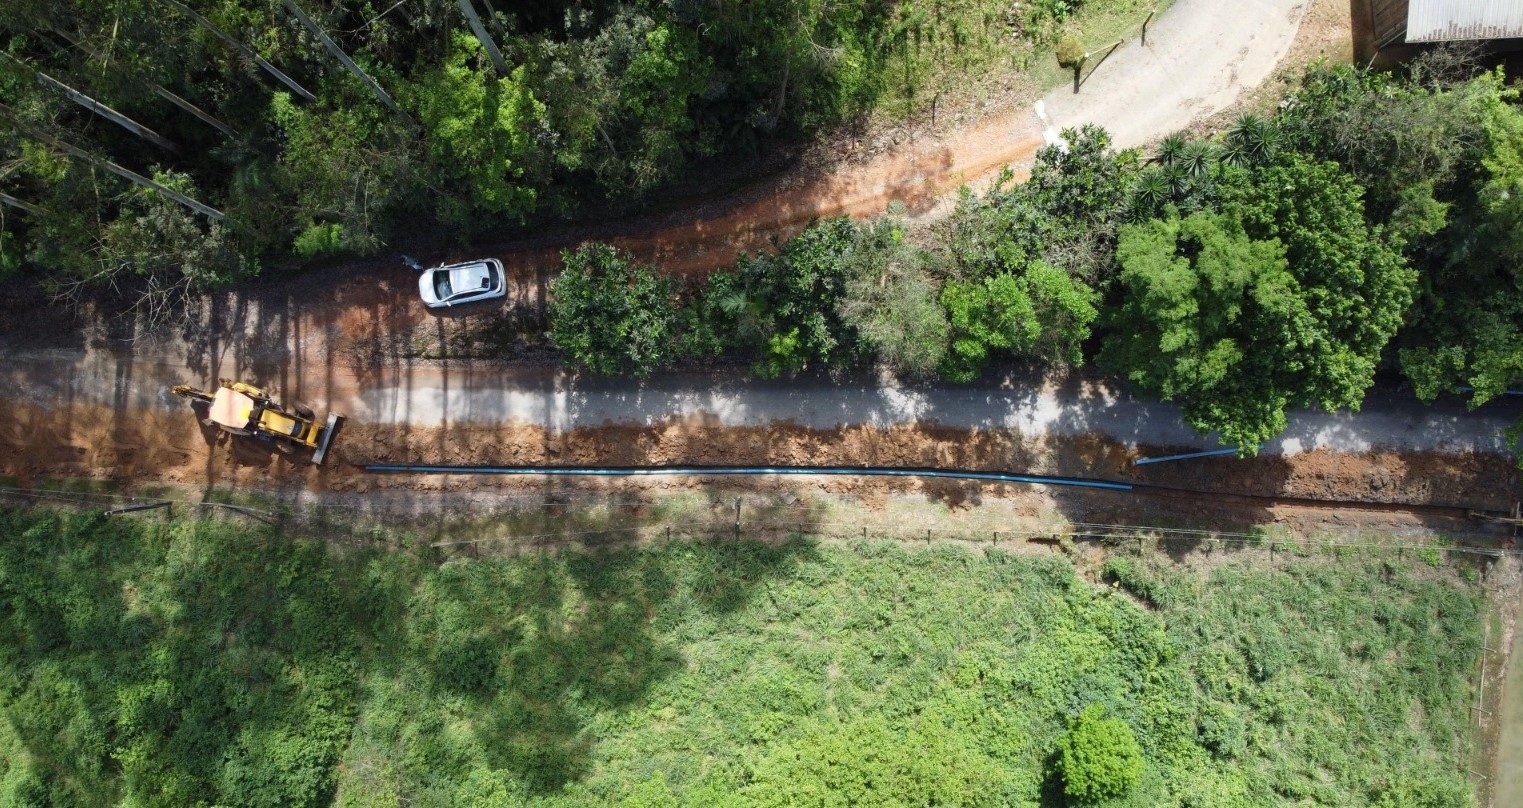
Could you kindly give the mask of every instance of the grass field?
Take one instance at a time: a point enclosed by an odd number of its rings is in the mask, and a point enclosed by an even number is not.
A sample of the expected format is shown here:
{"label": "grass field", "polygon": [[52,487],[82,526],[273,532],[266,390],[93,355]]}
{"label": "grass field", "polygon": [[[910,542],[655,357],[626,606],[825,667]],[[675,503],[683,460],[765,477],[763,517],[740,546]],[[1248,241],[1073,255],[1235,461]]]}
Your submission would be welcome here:
{"label": "grass field", "polygon": [[361,806],[1064,805],[1051,761],[1070,720],[1095,703],[1123,721],[1143,749],[1142,775],[1117,806],[1309,805],[1464,806],[1471,800],[1462,771],[1483,602],[1480,590],[1442,569],[1344,558],[1220,562],[1208,572],[1180,568],[1163,556],[1115,556],[1106,568],[1113,587],[1083,582],[1066,559],[870,543],[843,545],[678,542],[658,548],[432,563],[404,550],[340,550],[234,522],[121,520],[42,510],[0,512],[0,805],[344,805]]}

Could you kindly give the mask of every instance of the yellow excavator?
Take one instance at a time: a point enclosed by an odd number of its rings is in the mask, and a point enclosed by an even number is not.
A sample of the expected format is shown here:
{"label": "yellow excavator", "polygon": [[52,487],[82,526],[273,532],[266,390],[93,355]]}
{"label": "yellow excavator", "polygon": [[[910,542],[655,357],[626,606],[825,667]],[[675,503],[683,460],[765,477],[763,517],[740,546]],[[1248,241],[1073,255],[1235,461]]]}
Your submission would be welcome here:
{"label": "yellow excavator", "polygon": [[177,385],[172,388],[172,393],[205,404],[208,411],[201,421],[208,426],[214,425],[233,435],[248,436],[272,442],[278,450],[289,453],[299,446],[314,449],[312,460],[313,464],[322,464],[342,416],[330,412],[324,425],[319,425],[312,410],[299,404],[288,409],[259,388],[249,384],[228,379],[220,379],[216,392],[207,392],[188,385]]}

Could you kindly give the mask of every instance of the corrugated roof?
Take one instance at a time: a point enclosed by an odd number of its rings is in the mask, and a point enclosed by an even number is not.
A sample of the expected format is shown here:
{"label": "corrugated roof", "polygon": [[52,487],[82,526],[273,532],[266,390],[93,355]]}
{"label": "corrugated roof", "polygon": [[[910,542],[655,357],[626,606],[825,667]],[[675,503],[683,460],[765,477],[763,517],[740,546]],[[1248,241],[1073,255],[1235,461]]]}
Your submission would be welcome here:
{"label": "corrugated roof", "polygon": [[1408,9],[1406,42],[1428,42],[1514,38],[1523,38],[1523,0],[1410,0]]}

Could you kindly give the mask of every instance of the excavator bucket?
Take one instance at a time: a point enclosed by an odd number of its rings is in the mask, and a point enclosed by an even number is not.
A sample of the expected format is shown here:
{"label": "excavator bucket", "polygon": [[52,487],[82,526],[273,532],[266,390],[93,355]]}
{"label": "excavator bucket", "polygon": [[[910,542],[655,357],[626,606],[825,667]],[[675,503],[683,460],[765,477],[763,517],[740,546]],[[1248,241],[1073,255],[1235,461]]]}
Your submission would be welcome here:
{"label": "excavator bucket", "polygon": [[330,413],[318,442],[317,447],[312,457],[312,463],[316,465],[322,464],[335,434],[342,417],[336,413]]}

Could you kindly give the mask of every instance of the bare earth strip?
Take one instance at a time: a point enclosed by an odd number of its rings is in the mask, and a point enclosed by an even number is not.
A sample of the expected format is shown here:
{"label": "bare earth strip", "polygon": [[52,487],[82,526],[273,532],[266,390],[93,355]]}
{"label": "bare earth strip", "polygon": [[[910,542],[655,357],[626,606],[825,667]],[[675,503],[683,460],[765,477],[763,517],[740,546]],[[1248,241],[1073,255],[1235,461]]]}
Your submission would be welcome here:
{"label": "bare earth strip", "polygon": [[[437,339],[449,322],[428,317],[416,301],[412,275],[366,267],[334,276],[322,273],[210,299],[189,323],[173,334],[98,333],[39,336],[21,322],[0,343],[9,404],[28,419],[9,424],[7,469],[19,476],[73,473],[148,479],[164,473],[187,481],[220,477],[201,436],[168,424],[186,412],[166,391],[173,382],[208,383],[221,376],[254,380],[294,399],[351,416],[350,459],[406,459],[359,449],[360,426],[382,436],[426,436],[442,458],[463,435],[485,446],[480,430],[586,435],[613,424],[657,431],[701,422],[707,437],[731,429],[755,437],[774,427],[822,437],[852,430],[904,436],[915,430],[944,430],[1033,446],[1093,440],[1133,453],[1141,447],[1204,448],[1216,443],[1187,429],[1173,406],[1137,399],[1098,379],[1013,379],[977,387],[906,388],[860,380],[846,385],[817,379],[766,384],[725,375],[669,376],[643,384],[580,379],[532,364],[419,360],[417,346]],[[1016,109],[933,140],[807,178],[781,178],[747,193],[714,216],[682,222],[625,241],[651,257],[669,257],[675,266],[703,270],[822,214],[871,215],[895,198],[926,208],[963,183],[985,181],[1007,163],[1024,170],[1037,146],[1057,128],[1097,122],[1114,132],[1119,146],[1140,144],[1219,112],[1274,72],[1295,38],[1307,5],[1289,0],[1180,0],[1152,23],[1147,40],[1123,44],[1086,77],[1081,93],[1059,87],[1035,109]],[[1361,415],[1295,413],[1290,432],[1264,450],[1277,458],[1241,468],[1297,466],[1288,479],[1349,476],[1354,489],[1380,488],[1389,475],[1363,461],[1335,474],[1320,457],[1404,452],[1456,458],[1456,467],[1489,469],[1492,492],[1513,490],[1498,433],[1516,412],[1503,406],[1471,414],[1457,407],[1430,408],[1398,397],[1373,399]],[[510,311],[536,308],[553,246],[503,253],[515,272]],[[983,467],[1014,468],[1031,453],[965,458]],[[889,448],[893,441],[876,443],[889,456],[921,449]],[[682,462],[682,452],[664,445],[657,454]],[[60,458],[41,435],[74,456]],[[160,421],[169,438],[145,428]]]}

